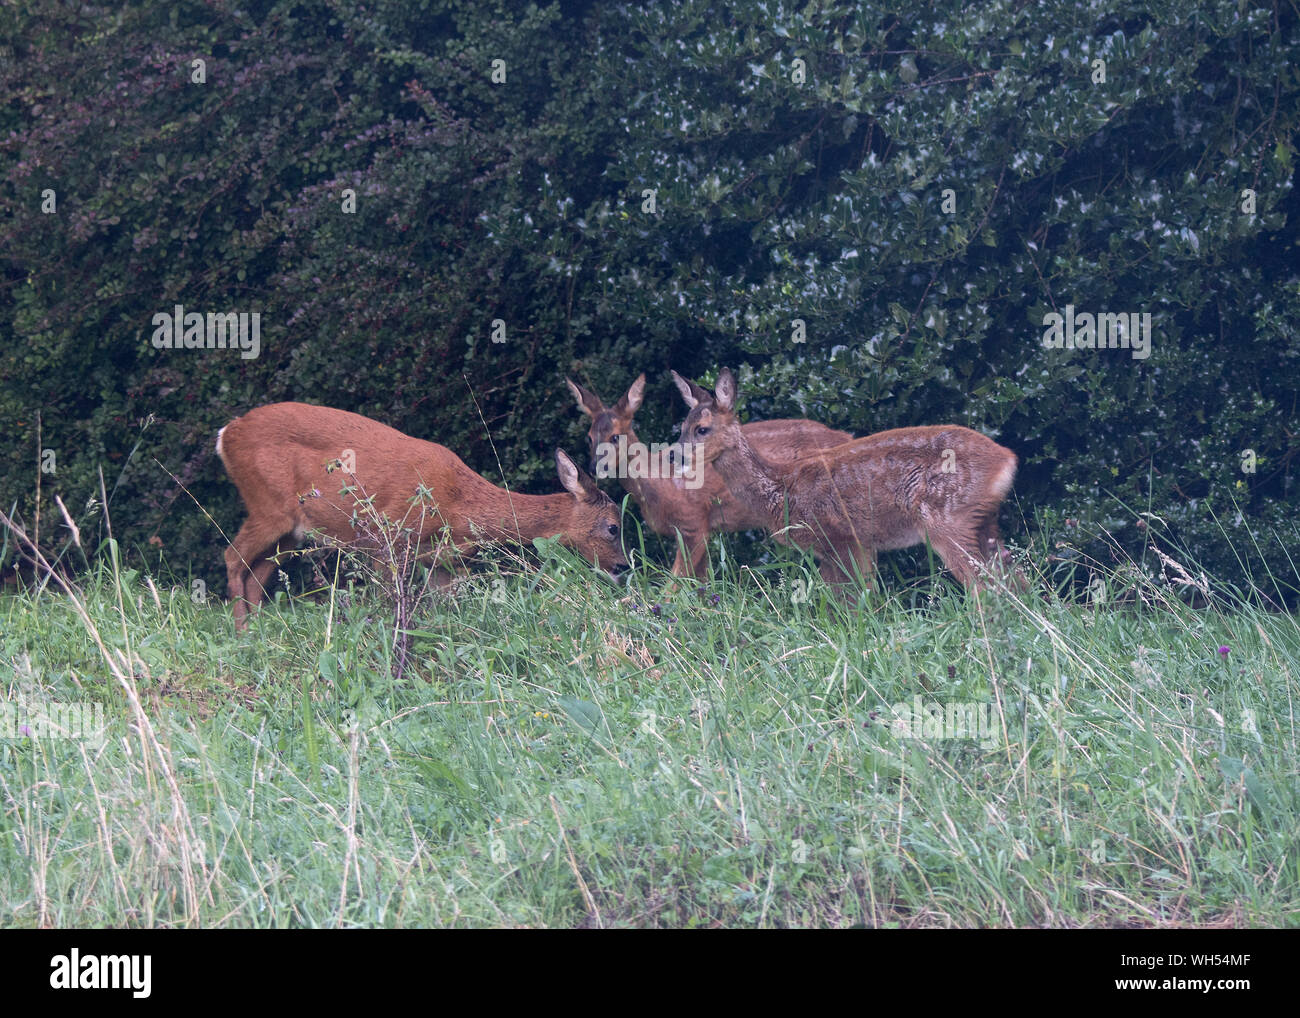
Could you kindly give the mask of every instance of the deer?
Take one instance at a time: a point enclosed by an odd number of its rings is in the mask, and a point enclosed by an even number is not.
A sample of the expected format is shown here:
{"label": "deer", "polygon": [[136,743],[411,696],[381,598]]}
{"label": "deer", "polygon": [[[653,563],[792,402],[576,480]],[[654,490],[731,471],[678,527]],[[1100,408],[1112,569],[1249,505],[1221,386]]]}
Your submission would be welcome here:
{"label": "deer", "polygon": [[295,548],[311,532],[320,532],[339,544],[366,548],[374,544],[372,523],[384,517],[410,529],[409,540],[423,542],[445,533],[447,541],[421,555],[432,558],[441,586],[451,579],[445,563],[452,558],[470,559],[485,540],[524,544],[540,537],[554,537],[611,577],[629,567],[621,545],[620,509],[561,449],[554,452],[563,493],[530,496],[501,489],[479,475],[446,446],[412,437],[364,416],[334,408],[291,402],[258,406],[219,430],[215,448],[249,513],[224,555],[236,630],[246,629],[248,612],[258,607],[277,562],[280,544]]}
{"label": "deer", "polygon": [[[678,470],[675,476],[621,477],[623,485],[640,507],[645,522],[656,534],[679,539],[671,574],[677,577],[700,577],[707,555],[707,542],[711,533],[760,529],[766,525],[766,517],[730,492],[716,471],[705,467],[698,478]],[[622,441],[630,445],[640,444],[631,422],[643,400],[646,378],[643,372],[612,408],[607,408],[597,394],[565,378],[580,410],[592,420],[587,436],[594,462],[600,449]],[[747,441],[774,461],[785,462],[811,450],[848,441],[854,436],[811,420],[780,419],[746,423],[742,429]]]}
{"label": "deer", "polygon": [[[1018,463],[1016,454],[980,433],[958,425],[907,427],[882,432],[780,461],[749,440],[735,413],[736,383],[729,369],[722,369],[713,394],[673,372],[673,378],[690,409],[682,428],[682,442],[694,447],[696,457],[713,468],[737,500],[751,507],[777,539],[814,553],[823,579],[843,593],[843,584],[859,575],[869,583],[874,573],[877,552],[928,542],[968,592],[977,589],[990,564],[1007,560],[998,532],[998,511],[1013,483]],[[1023,590],[1025,581],[1017,572],[1015,582]]]}

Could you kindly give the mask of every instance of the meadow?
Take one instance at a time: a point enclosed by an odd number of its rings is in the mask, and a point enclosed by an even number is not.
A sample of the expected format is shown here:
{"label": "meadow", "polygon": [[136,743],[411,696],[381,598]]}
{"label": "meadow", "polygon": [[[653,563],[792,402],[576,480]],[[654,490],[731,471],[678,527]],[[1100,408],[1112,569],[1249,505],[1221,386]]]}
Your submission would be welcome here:
{"label": "meadow", "polygon": [[[1226,602],[1203,576],[1124,563],[1080,596],[1062,596],[1040,569],[1033,590],[965,593],[947,576],[898,577],[884,559],[885,582],[850,605],[830,596],[809,561],[783,552],[758,565],[717,558],[709,582],[676,580],[641,560],[625,586],[615,586],[576,557],[542,541],[540,570],[497,555],[448,595],[417,598],[399,637],[384,584],[327,587],[306,598],[277,593],[239,636],[221,599],[115,566],[115,545],[66,590],[57,581],[0,599],[0,648],[6,700],[28,705],[0,736],[0,925],[7,927],[1037,927],[1295,926],[1300,907],[1300,813],[1296,777],[1300,631],[1294,616]],[[102,705],[102,730],[58,738],[38,721],[44,703]],[[1028,549],[1026,561],[1048,561],[1050,549]]]}

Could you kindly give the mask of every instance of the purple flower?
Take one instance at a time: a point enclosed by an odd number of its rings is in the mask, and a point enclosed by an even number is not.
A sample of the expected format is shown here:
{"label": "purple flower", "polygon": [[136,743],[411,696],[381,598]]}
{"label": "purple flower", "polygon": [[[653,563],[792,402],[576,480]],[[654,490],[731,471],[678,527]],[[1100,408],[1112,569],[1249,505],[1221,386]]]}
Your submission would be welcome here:
{"label": "purple flower", "polygon": [[1224,657],[1228,656],[1230,651],[1230,647],[1225,645],[1226,646],[1218,646],[1218,653]]}

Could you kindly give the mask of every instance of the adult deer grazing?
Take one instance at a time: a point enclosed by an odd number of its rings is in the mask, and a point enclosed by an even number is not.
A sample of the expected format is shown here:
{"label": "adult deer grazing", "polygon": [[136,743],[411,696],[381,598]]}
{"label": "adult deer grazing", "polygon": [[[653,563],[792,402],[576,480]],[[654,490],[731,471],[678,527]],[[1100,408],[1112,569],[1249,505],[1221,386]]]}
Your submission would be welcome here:
{"label": "adult deer grazing", "polygon": [[[412,530],[412,540],[437,539],[445,528],[449,543],[435,552],[435,567],[446,572],[440,560],[448,553],[467,558],[484,539],[524,543],[538,537],[555,536],[598,567],[612,573],[628,566],[621,544],[619,508],[559,449],[555,454],[560,480],[568,493],[540,496],[512,493],[487,482],[445,446],[411,437],[361,415],[326,407],[286,402],[261,406],[227,424],[217,435],[217,451],[248,510],[248,517],[225,554],[236,629],[246,628],[246,612],[259,604],[274,569],[278,543],[284,541],[294,548],[309,531],[319,531],[340,543],[364,545],[380,516]],[[415,505],[422,490],[428,493],[429,505]]]}
{"label": "adult deer grazing", "polygon": [[817,556],[822,577],[829,583],[844,582],[856,572],[870,578],[878,551],[904,548],[927,540],[964,586],[971,589],[984,565],[1003,556],[997,525],[999,507],[1014,482],[1017,455],[975,431],[956,425],[902,428],[878,433],[782,463],[749,442],[734,413],[736,386],[729,369],[723,369],[714,395],[674,373],[674,379],[691,409],[682,428],[682,442],[696,445],[696,455],[714,467],[734,496],[762,515],[768,530]]}
{"label": "adult deer grazing", "polygon": [[[717,472],[703,465],[702,475],[690,479],[652,470],[653,477],[622,476],[622,483],[638,504],[648,526],[657,534],[670,537],[682,536],[671,572],[677,576],[701,576],[710,533],[738,531],[766,527],[768,517],[747,503],[733,496]],[[853,436],[810,420],[770,420],[745,424],[741,429],[747,441],[774,462],[786,462],[804,453],[849,441]],[[608,409],[595,393],[565,379],[581,410],[592,419],[588,434],[593,460],[601,448],[625,441],[629,446],[640,445],[631,421],[642,403],[646,378],[643,372],[613,407]]]}

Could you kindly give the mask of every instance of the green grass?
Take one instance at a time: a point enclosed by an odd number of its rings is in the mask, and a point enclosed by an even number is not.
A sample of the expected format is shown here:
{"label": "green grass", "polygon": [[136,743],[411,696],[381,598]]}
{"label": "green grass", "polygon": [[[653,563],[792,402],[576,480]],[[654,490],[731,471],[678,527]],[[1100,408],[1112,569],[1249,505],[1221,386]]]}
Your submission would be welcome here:
{"label": "green grass", "polygon": [[[1294,926],[1300,913],[1300,813],[1296,722],[1300,637],[1295,617],[1251,609],[1190,608],[1152,581],[1129,603],[1068,603],[1041,594],[965,596],[942,579],[909,586],[890,579],[857,610],[834,603],[807,567],[789,560],[762,575],[742,568],[697,591],[644,571],[619,590],[571,562],[549,560],[544,571],[464,580],[456,597],[419,609],[405,675],[395,680],[392,615],[371,592],[316,602],[279,597],[239,636],[219,599],[196,605],[186,592],[102,568],[71,596],[52,590],[0,598],[0,680],[9,699],[102,704],[108,724],[105,741],[0,736],[0,926],[39,926],[1058,926]],[[902,731],[890,708],[920,703],[965,706],[988,724],[980,732]]]}

